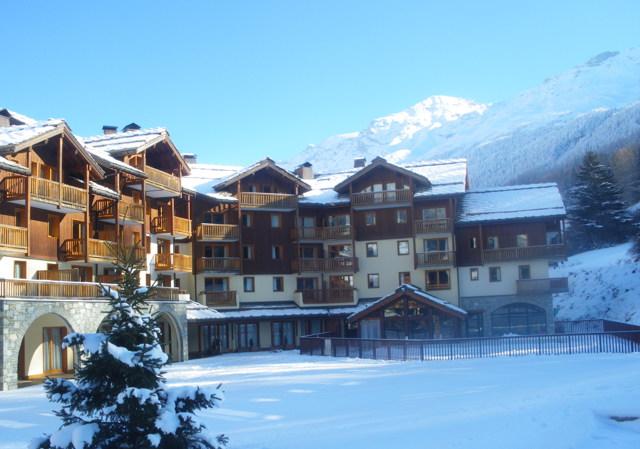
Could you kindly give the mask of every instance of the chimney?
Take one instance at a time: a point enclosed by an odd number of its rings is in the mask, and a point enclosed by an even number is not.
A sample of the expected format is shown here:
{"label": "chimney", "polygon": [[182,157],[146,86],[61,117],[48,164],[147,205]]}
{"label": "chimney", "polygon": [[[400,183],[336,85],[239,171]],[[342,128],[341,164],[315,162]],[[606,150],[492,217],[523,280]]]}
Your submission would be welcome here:
{"label": "chimney", "polygon": [[311,179],[314,177],[312,164],[310,162],[306,162],[301,165],[295,169],[295,174],[301,178],[306,180]]}
{"label": "chimney", "polygon": [[197,155],[194,153],[183,153],[182,155],[184,160],[188,163],[186,164],[196,164],[197,162]]}
{"label": "chimney", "polygon": [[115,134],[117,131],[117,126],[105,125],[102,127],[103,133],[104,135]]}
{"label": "chimney", "polygon": [[365,166],[366,164],[366,157],[356,157],[358,158],[354,158],[353,167],[354,168],[361,168]]}
{"label": "chimney", "polygon": [[133,122],[123,127],[122,131],[125,132],[140,130],[141,128],[137,123]]}
{"label": "chimney", "polygon": [[4,127],[8,127],[11,125],[9,117],[2,115],[0,115],[0,128]]}

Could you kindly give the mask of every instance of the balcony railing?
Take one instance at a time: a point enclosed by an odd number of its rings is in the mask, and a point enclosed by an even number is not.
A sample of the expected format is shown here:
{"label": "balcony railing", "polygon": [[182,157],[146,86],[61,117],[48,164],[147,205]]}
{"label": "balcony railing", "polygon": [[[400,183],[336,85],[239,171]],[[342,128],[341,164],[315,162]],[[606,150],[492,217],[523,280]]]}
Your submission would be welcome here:
{"label": "balcony railing", "polygon": [[206,305],[213,308],[232,307],[234,308],[237,307],[237,298],[236,291],[205,291],[201,292],[201,296],[204,296]]}
{"label": "balcony railing", "polygon": [[121,203],[118,205],[115,201],[107,199],[99,199],[94,202],[93,208],[97,214],[97,218],[101,220],[115,220],[116,214],[116,209],[118,209],[118,218],[121,223],[130,222],[135,222],[140,223],[144,222],[144,210],[143,205],[131,203]]}
{"label": "balcony railing", "polygon": [[1,188],[5,193],[7,201],[26,199],[26,182],[30,182],[31,198],[34,201],[63,206],[81,211],[86,210],[87,200],[87,190],[65,184],[61,184],[55,181],[34,177],[7,177],[2,180]]}
{"label": "balcony railing", "polygon": [[388,204],[405,203],[412,201],[412,192],[408,189],[401,190],[391,190],[375,192],[369,192],[351,193],[351,202],[353,207],[364,206],[372,206]]}
{"label": "balcony railing", "polygon": [[197,226],[197,239],[201,241],[234,241],[239,239],[240,232],[238,225],[228,224],[217,224],[203,223]]}
{"label": "balcony railing", "polygon": [[198,272],[240,272],[241,259],[238,257],[202,257],[198,259]]}
{"label": "balcony railing", "polygon": [[35,298],[104,298],[106,295],[98,283],[41,280],[10,279],[0,279],[0,297]]}
{"label": "balcony railing", "polygon": [[[102,262],[112,261],[116,259],[117,245],[113,240],[89,239],[88,244],[88,258],[95,261]],[[66,239],[62,244],[60,248],[61,258],[66,261],[77,260],[81,260],[85,259],[85,248],[83,239]],[[138,248],[141,258],[145,248]]]}
{"label": "balcony railing", "polygon": [[151,290],[149,298],[151,300],[158,301],[162,301],[166,300],[171,301],[179,301],[180,290],[176,287],[170,287],[156,286]]}
{"label": "balcony railing", "polygon": [[564,244],[558,244],[554,245],[547,245],[520,247],[516,247],[493,249],[487,249],[483,250],[483,263],[490,263],[534,259],[564,259],[566,256],[566,250]]}
{"label": "balcony railing", "polygon": [[286,210],[295,209],[297,206],[297,196],[292,194],[270,193],[246,192],[240,192],[239,197],[241,207],[244,208],[264,209],[273,210]]}
{"label": "balcony railing", "polygon": [[312,227],[300,227],[296,229],[293,229],[292,236],[294,240],[309,240],[316,241],[339,240],[350,240],[352,237],[352,228],[348,224],[343,226]]}
{"label": "balcony railing", "polygon": [[141,158],[132,159],[132,164],[134,167],[144,171],[147,176],[146,183],[156,188],[169,191],[177,194],[181,194],[181,183],[179,177],[147,165],[142,168],[142,162]]}
{"label": "balcony railing", "polygon": [[302,300],[302,305],[313,305],[336,304],[351,304],[355,302],[355,289],[352,287],[343,287],[339,288],[313,289],[298,291]]}
{"label": "balcony railing", "polygon": [[80,281],[80,275],[78,269],[68,269],[64,270],[40,270],[36,272],[36,279],[40,280],[65,281],[78,282]]}
{"label": "balcony railing", "polygon": [[156,254],[154,257],[154,262],[156,271],[167,271],[192,272],[192,255],[168,253],[163,254]]}
{"label": "balcony railing", "polygon": [[421,253],[416,253],[416,263],[418,267],[437,266],[453,266],[455,263],[455,253],[447,251],[433,251],[429,252]]}
{"label": "balcony railing", "polygon": [[0,224],[0,249],[7,249],[19,251],[26,251],[27,249],[28,235],[27,228]]}
{"label": "balcony railing", "polygon": [[165,234],[178,235],[187,237],[191,236],[191,220],[184,218],[175,216],[170,214],[164,216],[154,217],[151,222],[151,232],[155,234]]}
{"label": "balcony railing", "polygon": [[548,293],[560,293],[568,291],[568,278],[564,277],[558,278],[532,279],[521,280],[517,280],[517,292],[521,295]]}
{"label": "balcony railing", "polygon": [[337,257],[333,258],[301,258],[294,260],[293,267],[294,271],[307,272],[321,272],[344,273],[355,273],[358,269],[358,259],[353,257]]}
{"label": "balcony railing", "polygon": [[436,219],[434,220],[416,220],[415,223],[416,234],[429,233],[450,233],[452,230],[452,221],[449,219]]}

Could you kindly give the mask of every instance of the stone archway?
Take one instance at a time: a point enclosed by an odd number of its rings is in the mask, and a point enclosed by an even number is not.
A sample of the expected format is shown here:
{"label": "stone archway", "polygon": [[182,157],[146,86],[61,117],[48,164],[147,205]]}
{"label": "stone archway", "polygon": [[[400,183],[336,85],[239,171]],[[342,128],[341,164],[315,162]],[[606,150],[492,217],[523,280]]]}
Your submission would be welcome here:
{"label": "stone archway", "polygon": [[68,373],[73,371],[74,353],[72,349],[62,349],[62,338],[75,330],[67,318],[58,313],[52,312],[46,312],[38,316],[25,325],[25,330],[20,335],[18,354],[16,362],[16,374],[18,380],[29,380],[40,379],[48,375]]}
{"label": "stone archway", "polygon": [[157,323],[160,330],[160,337],[162,349],[169,357],[169,361],[173,362],[182,361],[183,348],[182,333],[177,321],[169,312],[159,312],[155,317]]}

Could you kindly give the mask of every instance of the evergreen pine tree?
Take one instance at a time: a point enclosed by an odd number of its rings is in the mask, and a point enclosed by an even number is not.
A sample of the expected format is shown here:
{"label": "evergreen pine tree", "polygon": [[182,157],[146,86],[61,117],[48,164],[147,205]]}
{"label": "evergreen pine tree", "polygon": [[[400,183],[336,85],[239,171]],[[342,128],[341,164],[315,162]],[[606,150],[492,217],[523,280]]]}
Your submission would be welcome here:
{"label": "evergreen pine tree", "polygon": [[62,406],[55,414],[63,420],[59,431],[33,440],[31,448],[47,449],[219,449],[226,445],[227,439],[222,435],[216,437],[208,435],[204,426],[198,422],[194,412],[218,405],[222,397],[220,386],[210,391],[194,387],[168,388],[160,370],[168,359],[159,342],[159,330],[153,317],[145,312],[145,300],[150,296],[153,288],[139,287],[139,274],[144,265],[137,255],[139,248],[125,248],[119,244],[113,249],[117,254],[116,268],[121,277],[118,290],[108,290],[110,297],[110,310],[107,320],[108,332],[92,334],[69,334],[64,341],[65,347],[76,347],[80,358],[76,366],[76,380],[49,379],[44,383],[48,399]]}
{"label": "evergreen pine tree", "polygon": [[622,192],[617,184],[610,168],[600,162],[595,152],[588,152],[585,156],[576,176],[576,183],[570,190],[571,204],[569,208],[570,231],[577,249],[582,250],[587,250],[623,241],[628,238],[631,231],[631,218],[622,199]]}

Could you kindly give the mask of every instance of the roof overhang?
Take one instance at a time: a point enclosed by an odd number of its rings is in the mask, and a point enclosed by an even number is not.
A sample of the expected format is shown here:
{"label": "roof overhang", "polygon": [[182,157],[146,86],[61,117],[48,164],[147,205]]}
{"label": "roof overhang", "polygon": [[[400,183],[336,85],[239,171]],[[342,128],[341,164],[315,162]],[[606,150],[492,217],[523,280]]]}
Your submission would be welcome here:
{"label": "roof overhang", "polygon": [[290,172],[277,165],[272,159],[267,158],[249,167],[244,169],[216,184],[213,188],[216,190],[223,190],[229,187],[235,183],[253,174],[265,169],[269,169],[289,181],[301,187],[303,191],[310,191],[312,187]]}
{"label": "roof overhang", "polygon": [[381,167],[404,175],[413,179],[417,186],[421,186],[427,188],[431,186],[431,182],[426,177],[407,169],[388,162],[383,157],[376,157],[370,164],[345,179],[334,187],[334,190],[339,193],[347,193],[349,185],[376,169]]}

